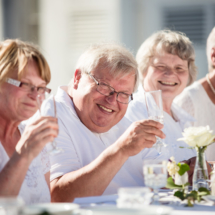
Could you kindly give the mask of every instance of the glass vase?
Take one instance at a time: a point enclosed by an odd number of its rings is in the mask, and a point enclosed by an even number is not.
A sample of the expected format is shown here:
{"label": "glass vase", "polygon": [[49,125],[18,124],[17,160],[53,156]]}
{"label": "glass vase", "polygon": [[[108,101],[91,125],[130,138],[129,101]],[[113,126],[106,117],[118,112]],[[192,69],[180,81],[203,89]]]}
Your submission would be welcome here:
{"label": "glass vase", "polygon": [[201,187],[203,187],[209,189],[208,178],[208,173],[207,166],[206,162],[205,155],[206,146],[202,147],[196,147],[197,156],[196,157],[196,161],[193,174],[193,190],[199,191],[197,190]]}

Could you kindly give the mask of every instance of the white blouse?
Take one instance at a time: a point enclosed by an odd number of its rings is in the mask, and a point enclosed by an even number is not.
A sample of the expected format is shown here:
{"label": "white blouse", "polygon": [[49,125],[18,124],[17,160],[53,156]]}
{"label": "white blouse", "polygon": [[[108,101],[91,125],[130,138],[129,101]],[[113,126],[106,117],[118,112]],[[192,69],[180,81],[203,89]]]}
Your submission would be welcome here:
{"label": "white blouse", "polygon": [[[50,191],[44,176],[50,169],[50,165],[49,156],[47,152],[46,147],[44,147],[44,148],[38,156],[34,159],[30,165],[20,190],[19,195],[25,202],[25,204],[41,203],[50,202],[51,198],[50,197]],[[9,160],[10,159],[0,141],[0,171],[1,171]],[[19,127],[20,133],[22,134],[24,130],[24,126],[20,124]]]}
{"label": "white blouse", "polygon": [[[215,132],[215,105],[208,96],[208,95],[201,83],[197,82],[194,82],[191,86],[187,87],[174,101],[176,104],[182,108],[196,119],[197,120],[193,122],[193,126],[205,126],[209,125],[211,129]],[[208,161],[215,161],[215,144],[211,144],[213,145],[208,146],[206,152],[206,156]]]}

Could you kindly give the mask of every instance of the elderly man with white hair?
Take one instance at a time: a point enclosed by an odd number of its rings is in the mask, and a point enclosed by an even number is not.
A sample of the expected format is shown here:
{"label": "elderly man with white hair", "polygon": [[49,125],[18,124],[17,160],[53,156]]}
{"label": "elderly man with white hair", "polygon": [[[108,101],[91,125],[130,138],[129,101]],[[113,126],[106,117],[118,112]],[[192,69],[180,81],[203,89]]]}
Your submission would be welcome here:
{"label": "elderly man with white hair", "polygon": [[[195,126],[205,126],[209,125],[211,129],[215,132],[215,26],[211,32],[207,40],[207,44],[206,51],[208,62],[208,67],[209,73],[203,78],[195,82],[190,86],[185,89],[175,100],[176,104],[181,107],[185,110],[197,120],[192,124]],[[208,146],[206,152],[206,156],[208,161],[215,161],[215,144],[211,144],[213,145]]]}
{"label": "elderly man with white hair", "polygon": [[[163,138],[166,137],[161,130],[164,126],[159,123],[152,120],[142,120],[131,124],[129,121],[121,120],[125,114],[129,103],[133,98],[133,93],[137,87],[138,83],[138,79],[137,64],[131,53],[121,46],[114,44],[98,44],[92,46],[83,53],[79,60],[72,80],[68,86],[59,87],[57,94],[55,97],[57,109],[59,128],[59,134],[56,140],[58,147],[62,148],[64,152],[51,157],[51,193],[52,201],[73,201],[75,197],[93,196],[105,194],[116,194],[118,187],[144,186],[142,168],[142,163],[143,159],[159,159],[164,158],[155,151],[150,149],[156,140],[156,136]],[[48,115],[53,112],[52,101],[48,100],[43,106],[42,112]]]}

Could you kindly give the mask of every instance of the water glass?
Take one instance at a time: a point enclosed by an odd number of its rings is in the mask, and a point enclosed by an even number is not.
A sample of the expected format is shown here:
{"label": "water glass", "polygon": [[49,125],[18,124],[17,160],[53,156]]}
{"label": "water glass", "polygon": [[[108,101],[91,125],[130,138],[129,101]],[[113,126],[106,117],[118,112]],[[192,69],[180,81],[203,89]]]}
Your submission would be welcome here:
{"label": "water glass", "polygon": [[153,189],[154,193],[153,200],[153,204],[159,204],[159,199],[158,190],[166,186],[167,176],[167,161],[151,160],[144,160],[143,165],[143,170],[145,186]]}

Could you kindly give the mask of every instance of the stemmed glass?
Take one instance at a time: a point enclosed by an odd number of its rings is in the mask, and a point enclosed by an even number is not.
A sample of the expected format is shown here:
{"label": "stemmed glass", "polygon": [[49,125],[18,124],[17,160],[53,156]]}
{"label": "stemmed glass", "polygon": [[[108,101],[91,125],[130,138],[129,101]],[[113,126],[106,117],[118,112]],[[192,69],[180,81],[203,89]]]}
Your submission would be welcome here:
{"label": "stemmed glass", "polygon": [[154,193],[153,199],[153,203],[151,204],[160,204],[159,201],[158,189],[166,186],[167,176],[167,161],[153,160],[144,160],[143,163],[143,170],[145,186],[146,186],[153,189]]}
{"label": "stemmed glass", "polygon": [[[159,122],[163,124],[164,115],[163,114],[163,108],[161,90],[156,90],[158,91],[153,91],[145,92],[145,98],[146,106],[148,114],[148,118]],[[167,146],[167,144],[165,144],[161,138],[157,137],[156,136],[157,140],[156,142],[153,146],[159,153],[160,155],[161,151],[161,148]]]}
{"label": "stemmed glass", "polygon": [[[51,144],[52,148],[50,151],[48,151],[50,155],[54,155],[62,152],[64,151],[60,148],[58,147],[57,146],[56,140],[53,140]],[[39,94],[38,93],[37,98],[38,109],[41,117],[42,113],[41,112],[41,108],[42,102],[43,102],[45,98],[45,94]],[[57,114],[56,105],[55,98],[54,95],[52,99],[53,99],[54,112],[53,116],[56,118],[57,118]]]}

